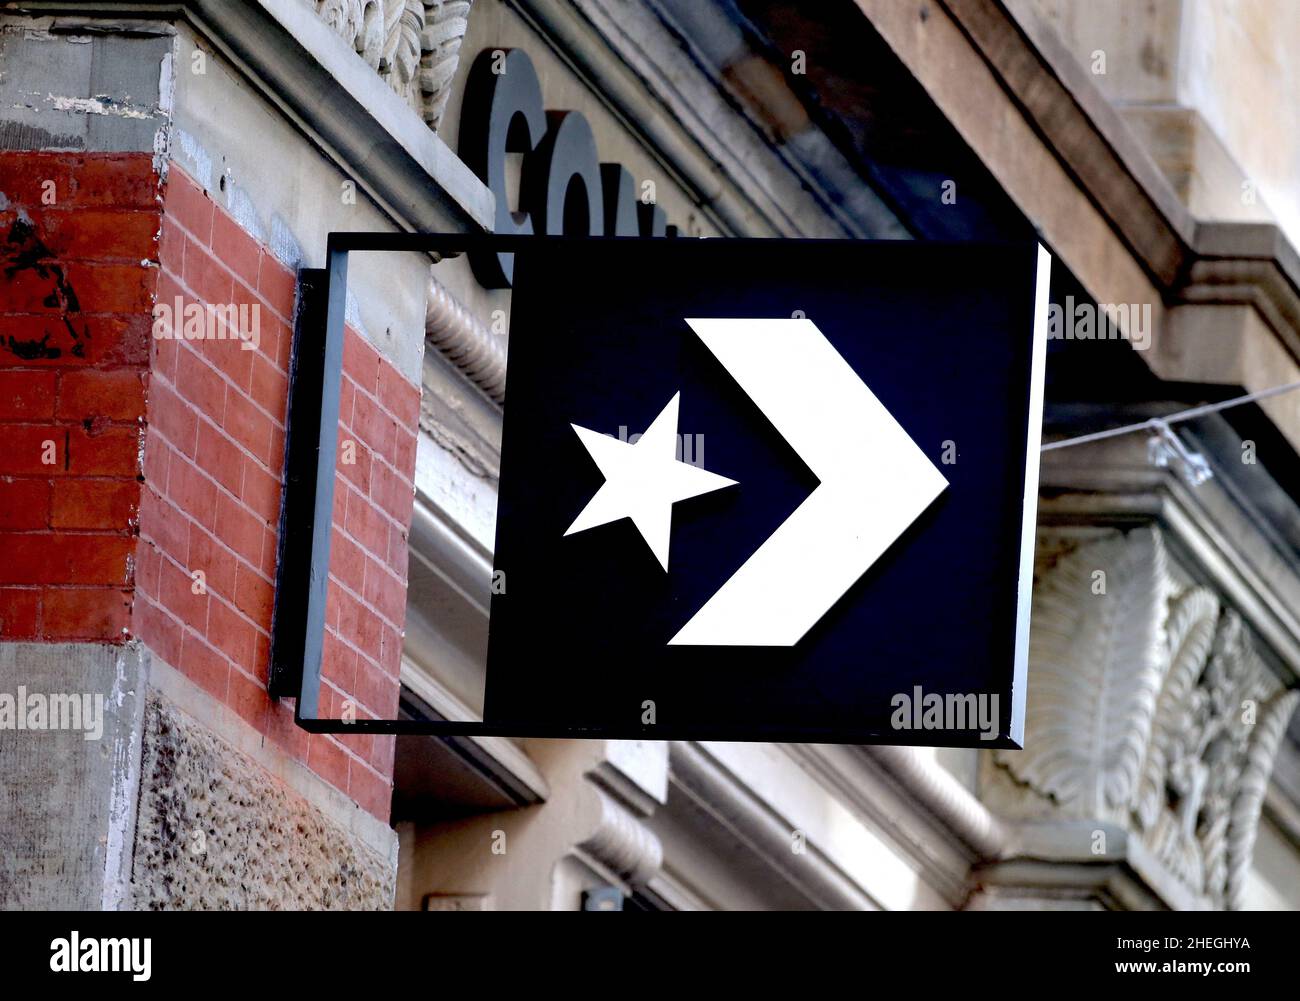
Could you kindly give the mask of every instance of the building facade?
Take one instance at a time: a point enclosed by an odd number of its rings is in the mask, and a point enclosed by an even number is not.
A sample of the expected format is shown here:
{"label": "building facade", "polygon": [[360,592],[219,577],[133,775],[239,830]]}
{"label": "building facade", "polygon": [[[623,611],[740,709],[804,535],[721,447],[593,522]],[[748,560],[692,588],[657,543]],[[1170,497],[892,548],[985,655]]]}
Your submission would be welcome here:
{"label": "building facade", "polygon": [[[289,0],[96,3],[8,0],[0,4],[0,416],[8,444],[0,460],[0,903],[9,908],[790,909],[1300,909],[1300,391],[1162,424],[1179,411],[1300,381],[1300,8],[1289,1],[828,0]],[[1141,421],[1147,429],[1043,452],[1024,751],[669,741],[528,740],[309,734],[294,725],[292,701],[268,695],[275,585],[289,524],[282,519],[288,381],[304,270],[322,268],[330,231],[506,232],[528,224],[537,232],[616,233],[654,239],[748,237],[1043,241],[1055,257],[1044,432],[1049,443]],[[321,715],[466,720],[481,717],[511,294],[506,279],[462,259],[398,253],[358,257],[350,268]],[[504,156],[484,145],[491,114],[514,101]],[[560,652],[537,650],[538,664],[564,669]]]}

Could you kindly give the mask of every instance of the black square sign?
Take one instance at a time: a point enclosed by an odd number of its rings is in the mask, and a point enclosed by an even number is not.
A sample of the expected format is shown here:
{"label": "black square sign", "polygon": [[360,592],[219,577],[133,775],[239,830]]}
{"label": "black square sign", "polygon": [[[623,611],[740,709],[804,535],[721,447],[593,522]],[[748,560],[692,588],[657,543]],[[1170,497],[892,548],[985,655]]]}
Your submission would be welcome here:
{"label": "black square sign", "polygon": [[1022,731],[1049,256],[1036,245],[944,245],[904,242],[655,239],[651,240],[539,240],[516,253],[484,720],[494,726],[592,736],[1018,747]]}

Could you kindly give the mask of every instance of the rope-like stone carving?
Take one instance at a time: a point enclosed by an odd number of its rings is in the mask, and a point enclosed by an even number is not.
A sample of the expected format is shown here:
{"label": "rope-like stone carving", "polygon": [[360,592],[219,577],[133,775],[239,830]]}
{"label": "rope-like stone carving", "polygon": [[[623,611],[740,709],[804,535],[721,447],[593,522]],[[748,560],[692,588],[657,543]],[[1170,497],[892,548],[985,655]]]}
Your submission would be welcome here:
{"label": "rope-like stone carving", "polygon": [[504,401],[506,364],[506,340],[504,335],[495,334],[478,321],[441,283],[430,276],[426,298],[426,337],[429,343],[445,354],[467,377],[498,403]]}

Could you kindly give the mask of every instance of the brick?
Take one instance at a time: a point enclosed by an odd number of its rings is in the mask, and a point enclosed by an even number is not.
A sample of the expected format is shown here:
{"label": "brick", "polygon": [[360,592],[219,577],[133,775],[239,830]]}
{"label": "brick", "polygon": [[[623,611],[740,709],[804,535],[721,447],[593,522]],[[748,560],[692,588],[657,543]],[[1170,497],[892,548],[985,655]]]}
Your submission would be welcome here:
{"label": "brick", "polygon": [[146,428],[142,470],[144,481],[165,492],[171,456],[173,450],[164,438],[159,435],[155,429]]}
{"label": "brick", "polygon": [[135,548],[135,540],[129,537],[100,535],[28,533],[0,533],[0,552],[4,553],[4,559],[0,561],[0,584],[97,584],[121,587],[129,585],[128,567]]}
{"label": "brick", "polygon": [[52,153],[25,150],[21,151],[4,151],[2,161],[4,173],[3,189],[12,204],[40,211],[44,208],[47,181],[54,182],[53,193],[56,205],[68,204],[74,197],[73,171],[80,169],[83,161],[81,155],[66,153]]}
{"label": "brick", "polygon": [[265,732],[269,740],[294,759],[305,762],[310,734],[295,723],[293,708],[287,701],[269,701],[265,722]]}
{"label": "brick", "polygon": [[350,693],[354,687],[358,662],[355,651],[344,644],[335,632],[327,629],[324,640],[322,655],[321,674],[345,692]]}
{"label": "brick", "polygon": [[255,664],[256,632],[254,626],[223,602],[214,598],[209,604],[207,638],[211,644],[226,654],[233,663],[247,670],[251,670]]}
{"label": "brick", "polygon": [[273,255],[264,252],[260,259],[257,290],[268,305],[282,320],[289,320],[294,314],[297,286],[297,278],[294,272],[275,259]]}
{"label": "brick", "polygon": [[400,427],[397,432],[392,453],[388,460],[400,472],[413,478],[416,464],[417,437],[413,429],[409,430]]}
{"label": "brick", "polygon": [[[104,364],[143,364],[147,362],[150,319],[148,312],[130,316],[88,316],[84,314],[61,314],[37,303],[35,314],[0,316],[0,367],[37,368],[81,367]],[[9,309],[22,309],[17,297],[24,292],[21,285],[5,284],[1,298]],[[48,286],[37,290],[42,296],[49,293]]]}
{"label": "brick", "polygon": [[[339,473],[355,486],[362,495],[369,496],[371,488],[371,475],[372,455],[370,450],[357,436],[340,426],[336,462],[336,468]],[[346,462],[344,458],[352,458],[352,463]]]}
{"label": "brick", "polygon": [[362,335],[348,327],[345,332],[343,360],[343,370],[365,393],[373,395],[378,392],[378,382],[381,357]]}
{"label": "brick", "polygon": [[394,719],[397,707],[400,685],[396,680],[387,676],[376,666],[362,662],[357,667],[353,691],[358,702],[379,718]]}
{"label": "brick", "polygon": [[205,573],[209,592],[218,594],[228,598],[235,594],[236,567],[239,563],[238,558],[212,535],[197,524],[189,524],[189,541],[185,564],[191,571],[201,570]]}
{"label": "brick", "polygon": [[0,370],[0,419],[39,420],[54,416],[57,374],[47,370]]}
{"label": "brick", "polygon": [[173,163],[169,165],[169,174],[165,192],[164,211],[166,216],[185,228],[204,246],[210,245],[214,204],[201,187]]}
{"label": "brick", "polygon": [[356,492],[344,482],[337,482],[338,478],[336,475],[336,481],[332,499],[331,524],[337,526],[342,527],[345,521],[348,497]]}
{"label": "brick", "polygon": [[41,591],[37,589],[17,588],[0,588],[0,638],[8,640],[33,639],[38,636],[38,621],[40,606]]}
{"label": "brick", "polygon": [[340,602],[343,596],[343,589],[336,586],[328,586],[326,594],[326,606],[325,621],[327,626],[336,631],[338,630]]}
{"label": "brick", "polygon": [[[65,475],[66,469],[68,429],[50,426],[9,426],[4,429],[5,447],[0,450],[0,475],[53,476]],[[45,463],[45,458],[51,458],[53,463]]]}
{"label": "brick", "polygon": [[385,362],[379,368],[378,396],[382,405],[403,427],[414,428],[418,420],[421,392],[420,388],[407,380],[391,365]]}
{"label": "brick", "polygon": [[409,525],[411,520],[414,500],[414,487],[412,483],[401,476],[385,463],[375,462],[371,478],[370,498],[378,507],[401,525]]}
{"label": "brick", "polygon": [[150,431],[161,433],[169,443],[186,456],[193,458],[197,447],[198,418],[193,407],[177,393],[172,386],[160,379],[155,378],[150,381],[148,419]]}
{"label": "brick", "polygon": [[222,427],[229,436],[265,465],[269,465],[273,425],[270,417],[262,411],[246,396],[240,393],[230,392],[227,397],[225,419]]}
{"label": "brick", "polygon": [[196,465],[237,497],[240,495],[243,479],[243,455],[236,445],[210,424],[204,422],[199,426]]}
{"label": "brick", "polygon": [[158,209],[159,179],[154,167],[151,154],[130,153],[114,154],[100,154],[86,153],[80,169],[75,172],[76,185],[73,205],[78,208],[98,206],[111,206],[121,208]]}
{"label": "brick", "polygon": [[250,724],[260,731],[264,731],[266,727],[266,718],[269,708],[270,700],[264,687],[251,677],[238,670],[232,670],[229,675],[228,692],[228,700],[238,714]]}
{"label": "brick", "polygon": [[133,633],[166,663],[179,668],[181,663],[181,651],[184,627],[153,601],[137,592],[132,612],[131,626]]}
{"label": "brick", "polygon": [[341,424],[348,428],[352,427],[353,408],[356,392],[356,386],[345,373],[341,380],[340,389],[340,402],[339,417]]}
{"label": "brick", "polygon": [[250,512],[237,501],[222,493],[217,496],[215,535],[241,557],[255,566],[261,565],[265,526],[257,516]]}
{"label": "brick", "polygon": [[151,361],[152,327],[151,313],[145,313],[122,317],[86,317],[83,322],[86,326],[89,349],[87,356],[88,363],[109,366],[113,365],[147,367]]}
{"label": "brick", "polygon": [[59,260],[81,259],[132,262],[157,259],[157,236],[159,229],[159,213],[155,210],[145,211],[84,208],[69,212],[46,212],[43,216],[43,241]]}
{"label": "brick", "polygon": [[[351,772],[353,776],[366,765],[370,755],[374,737],[372,734],[350,733],[345,732],[340,734],[334,734],[335,739],[347,750],[354,759],[351,765]],[[353,713],[352,718],[358,721],[375,718],[356,704],[355,700],[341,699],[339,718],[350,707]]]}
{"label": "brick", "polygon": [[394,445],[398,430],[395,420],[380,407],[374,399],[358,391],[355,397],[353,407],[352,431],[368,444],[378,456],[391,459],[394,453]]}
{"label": "brick", "polygon": [[137,538],[135,557],[135,582],[137,594],[143,594],[156,601],[159,595],[159,579],[162,557],[157,547],[148,541]]}
{"label": "brick", "polygon": [[[259,322],[255,339],[259,356],[276,367],[287,371],[287,366],[280,363],[282,347],[292,347],[283,343],[283,339],[291,334],[287,325],[255,293],[251,293],[261,306],[257,314]],[[243,294],[242,286],[237,290],[237,294]]]}
{"label": "brick", "polygon": [[190,523],[188,518],[164,499],[159,492],[147,485],[142,491],[140,500],[139,529],[140,538],[155,545],[162,552],[182,563],[188,550]]}
{"label": "brick", "polygon": [[[60,281],[60,277],[67,279],[67,269],[59,266],[52,258],[43,258],[41,268],[6,269],[4,273],[4,301],[7,313],[44,313],[46,319],[79,309],[79,293],[69,280]],[[59,333],[55,330],[53,343],[58,345]]]}
{"label": "brick", "polygon": [[390,735],[376,734],[373,742],[368,760],[372,768],[381,776],[392,776],[395,753],[395,738]]}
{"label": "brick", "polygon": [[136,419],[144,415],[144,374],[135,369],[91,370],[66,372],[61,376],[57,414],[60,418],[76,420],[98,417],[124,421]]}
{"label": "brick", "polygon": [[286,433],[281,427],[272,424],[270,456],[267,465],[269,473],[279,482],[282,476],[285,457]]}
{"label": "brick", "polygon": [[269,684],[270,649],[270,638],[269,634],[258,631],[255,637],[254,662],[251,674],[264,688]]}
{"label": "brick", "polygon": [[226,698],[230,673],[229,661],[220,652],[207,645],[196,633],[186,630],[183,636],[179,667],[184,674],[211,694],[224,702]]}
{"label": "brick", "polygon": [[169,336],[163,337],[150,336],[150,369],[155,382],[160,376],[174,387],[176,383],[178,357],[185,349],[182,342]]}
{"label": "brick", "polygon": [[390,524],[387,563],[389,567],[404,583],[407,579],[410,549],[409,544],[409,531],[395,524]]}
{"label": "brick", "polygon": [[246,342],[240,339],[237,327],[231,327],[225,322],[229,315],[223,313],[219,319],[214,320],[212,329],[214,336],[203,340],[190,342],[192,347],[205,358],[212,367],[226,377],[243,395],[250,391],[252,367],[256,352],[246,346]]}
{"label": "brick", "polygon": [[[171,216],[164,216],[161,221],[161,229],[157,251],[157,258],[163,271],[182,277],[186,234],[180,227],[176,218]],[[159,300],[171,303],[171,298],[163,299],[160,283]]]}
{"label": "brick", "polygon": [[190,519],[209,530],[215,528],[218,509],[218,488],[197,466],[174,452],[168,476],[167,496],[174,507]]}
{"label": "brick", "polygon": [[101,431],[74,428],[69,433],[67,443],[69,461],[68,470],[72,475],[91,476],[138,476],[139,448],[139,429],[110,427]]}
{"label": "brick", "polygon": [[288,380],[286,374],[274,363],[259,355],[255,355],[252,362],[250,390],[251,398],[283,427],[287,411]]}
{"label": "brick", "polygon": [[348,787],[348,774],[350,759],[340,745],[324,734],[312,734],[309,738],[306,764],[314,772],[341,791],[346,792]]}
{"label": "brick", "polygon": [[233,295],[233,278],[228,269],[193,238],[186,242],[183,277],[184,282],[202,302],[217,305],[230,303]]}
{"label": "brick", "polygon": [[213,255],[227,266],[235,275],[252,287],[257,285],[260,262],[261,250],[257,242],[224,211],[219,210],[214,213],[212,228],[211,247]]}
{"label": "brick", "polygon": [[157,271],[140,265],[86,263],[74,261],[66,265],[67,284],[74,290],[82,313],[143,313],[151,316]]}
{"label": "brick", "polygon": [[339,616],[337,626],[339,634],[346,641],[377,661],[380,653],[381,634],[383,624],[377,615],[341,589],[335,589],[338,593]]}
{"label": "brick", "polygon": [[210,611],[210,590],[205,583],[202,593],[195,593],[196,582],[193,576],[193,568],[163,560],[160,566],[159,587],[160,605],[187,626],[202,634],[207,633]]}
{"label": "brick", "polygon": [[237,566],[234,596],[235,604],[253,623],[266,632],[270,632],[274,593],[273,585],[249,566],[241,562]]}
{"label": "brick", "polygon": [[362,594],[364,587],[364,577],[366,558],[361,548],[336,527],[331,533],[331,547],[330,570],[332,576],[355,593]]}
{"label": "brick", "polygon": [[264,529],[262,556],[260,568],[263,575],[269,579],[276,579],[279,560],[278,541],[278,526],[269,526]]}
{"label": "brick", "polygon": [[265,470],[261,464],[249,457],[244,458],[243,484],[240,495],[246,506],[261,517],[269,526],[278,524],[281,508],[282,489],[280,480]]}
{"label": "brick", "polygon": [[403,650],[403,633],[393,626],[385,623],[383,627],[378,662],[381,669],[390,677],[397,678],[400,674],[401,663]]}
{"label": "brick", "polygon": [[218,426],[224,423],[227,384],[216,370],[205,361],[189,344],[185,344],[178,352],[176,360],[174,386],[181,399],[210,417]]}
{"label": "brick", "polygon": [[354,761],[351,765],[348,790],[349,796],[368,812],[382,821],[388,822],[391,811],[392,785],[390,780],[383,778]]}
{"label": "brick", "polygon": [[129,619],[131,600],[129,593],[119,590],[88,588],[50,588],[44,592],[41,633],[49,640],[100,640],[123,643]]}
{"label": "brick", "polygon": [[388,549],[388,524],[384,517],[366,498],[349,489],[345,523],[345,529],[350,536],[377,558],[386,561]]}
{"label": "brick", "polygon": [[15,479],[4,477],[0,479],[0,530],[35,530],[49,527],[51,483],[43,479]]}
{"label": "brick", "polygon": [[363,597],[374,609],[395,626],[400,627],[404,621],[406,594],[405,585],[383,566],[373,560],[367,560],[363,592]]}
{"label": "brick", "polygon": [[64,479],[54,482],[50,512],[50,525],[55,528],[127,530],[138,511],[141,486],[133,480]]}

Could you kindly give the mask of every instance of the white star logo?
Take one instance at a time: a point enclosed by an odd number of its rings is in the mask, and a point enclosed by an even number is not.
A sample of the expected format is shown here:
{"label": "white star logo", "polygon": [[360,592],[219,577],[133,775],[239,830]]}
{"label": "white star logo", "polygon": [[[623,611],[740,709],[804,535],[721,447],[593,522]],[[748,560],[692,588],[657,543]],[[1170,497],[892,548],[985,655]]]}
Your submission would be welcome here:
{"label": "white star logo", "polygon": [[569,535],[625,518],[630,518],[664,569],[668,569],[673,503],[735,485],[734,481],[677,459],[678,392],[669,402],[642,436],[633,444],[576,425],[572,426],[606,480],[564,534]]}

